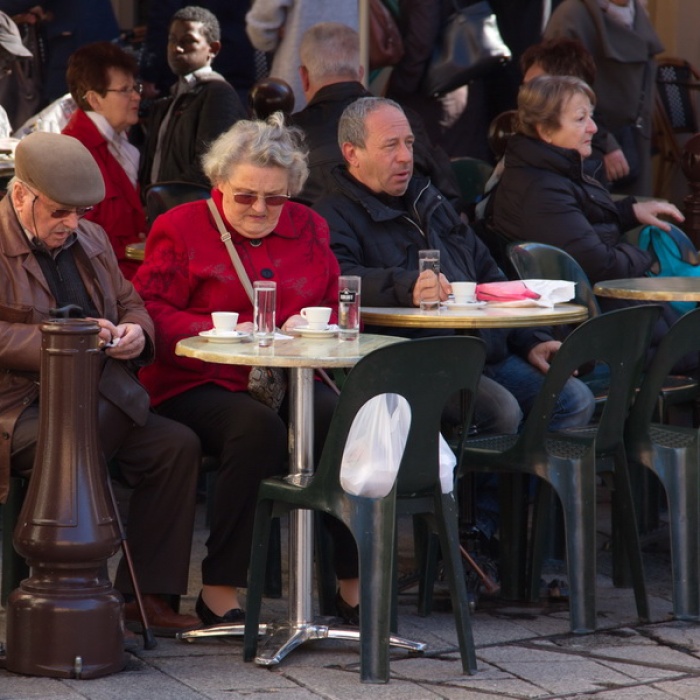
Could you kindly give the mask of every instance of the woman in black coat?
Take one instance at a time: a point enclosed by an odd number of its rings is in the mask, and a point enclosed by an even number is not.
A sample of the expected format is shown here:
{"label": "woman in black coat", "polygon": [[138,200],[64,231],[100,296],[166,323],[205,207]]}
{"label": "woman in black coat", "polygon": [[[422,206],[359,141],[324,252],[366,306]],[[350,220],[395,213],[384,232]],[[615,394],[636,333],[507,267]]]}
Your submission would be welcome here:
{"label": "woman in black coat", "polygon": [[[589,170],[597,164],[586,160],[591,152],[591,140],[597,129],[593,116],[595,96],[590,87],[580,79],[569,76],[540,76],[523,85],[519,91],[517,132],[508,141],[502,178],[494,194],[491,223],[498,235],[510,241],[532,241],[552,245],[564,250],[577,260],[593,285],[602,280],[644,276],[648,271],[657,272],[658,263],[651,253],[625,241],[623,233],[641,224],[656,226],[667,231],[671,229],[667,219],[683,222],[684,217],[674,204],[656,200],[639,202],[633,197],[615,201]],[[658,340],[679,315],[666,304],[664,314],[656,329],[654,340]],[[601,305],[606,310],[626,304],[616,300],[604,300]]]}
{"label": "woman in black coat", "polygon": [[494,195],[492,223],[496,231],[508,240],[541,242],[563,248],[580,263],[592,283],[607,279],[642,276],[651,268],[654,262],[652,255],[624,241],[624,232],[641,224],[651,224],[668,231],[671,227],[662,217],[683,221],[682,213],[671,203],[655,200],[639,202],[632,196],[616,202],[588,170],[589,164],[584,160],[591,154],[591,140],[597,129],[593,116],[595,97],[590,87],[579,79],[567,76],[541,76],[522,86],[519,92],[517,133],[509,140],[505,156],[505,171]]}

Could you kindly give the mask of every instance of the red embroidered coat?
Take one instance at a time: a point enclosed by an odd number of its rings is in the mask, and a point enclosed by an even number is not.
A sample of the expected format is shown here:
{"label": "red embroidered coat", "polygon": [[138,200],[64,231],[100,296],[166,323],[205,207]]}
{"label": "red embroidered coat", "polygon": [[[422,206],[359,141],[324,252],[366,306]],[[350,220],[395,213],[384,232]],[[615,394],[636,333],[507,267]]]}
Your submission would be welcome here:
{"label": "red embroidered coat", "polygon": [[[231,311],[239,313],[239,323],[252,321],[252,305],[238,277],[205,201],[201,200],[176,207],[157,218],[147,239],[144,262],[133,280],[156,326],[157,350],[155,362],[141,371],[140,378],[150,392],[154,405],[202,384],[214,383],[233,391],[247,390],[249,367],[209,363],[174,355],[177,341],[212,328],[211,311]],[[277,304],[276,323],[280,328],[288,317],[299,313],[302,307],[317,305],[331,306],[335,318],[337,307],[337,279],[340,267],[330,248],[328,226],[325,220],[306,206],[291,202],[284,205],[277,227],[256,246],[233,230],[223,214],[220,191],[213,189],[213,196],[251,281],[268,279],[277,282]]]}

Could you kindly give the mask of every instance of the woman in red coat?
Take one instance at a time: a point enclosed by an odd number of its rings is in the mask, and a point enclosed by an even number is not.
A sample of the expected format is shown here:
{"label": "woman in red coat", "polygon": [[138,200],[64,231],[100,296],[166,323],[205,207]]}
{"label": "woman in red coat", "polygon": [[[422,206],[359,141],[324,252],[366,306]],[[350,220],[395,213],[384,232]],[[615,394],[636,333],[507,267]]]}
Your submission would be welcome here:
{"label": "woman in red coat", "polygon": [[79,108],[72,116],[62,133],[76,138],[86,146],[98,164],[105,183],[106,196],[86,217],[104,228],[116,253],[120,269],[127,279],[132,278],[139,264],[126,258],[125,249],[127,245],[143,239],[148,231],[137,182],[139,152],[127,139],[127,128],[137,123],[142,86],[136,81],[138,67],[134,58],[115,45],[108,42],[97,42],[82,47],[72,54],[68,64],[67,81],[72,96]]}
{"label": "woman in red coat", "polygon": [[[157,327],[157,360],[140,374],[158,412],[190,426],[200,437],[204,453],[217,455],[220,463],[212,509],[210,534],[202,567],[203,588],[195,609],[205,625],[242,621],[237,589],[246,586],[256,497],[260,480],[284,471],[287,452],[286,401],[278,413],[247,393],[249,367],[209,363],[174,355],[177,341],[212,328],[211,312],[221,311],[239,312],[238,331],[252,330],[252,305],[234,267],[205,199],[173,208],[155,220],[147,241],[145,259],[134,280]],[[217,139],[203,159],[204,171],[213,184],[212,198],[251,281],[270,280],[277,283],[277,322],[284,332],[307,322],[298,314],[304,306],[336,306],[339,266],[329,244],[329,229],[324,219],[307,207],[288,200],[301,190],[308,174],[305,152],[301,150],[298,130],[285,127],[282,113],[275,113],[267,122],[241,120]],[[322,382],[315,383],[315,453],[319,456],[335,403],[335,395]],[[352,547],[343,549],[343,570],[336,568],[342,587],[355,584],[356,565]]]}

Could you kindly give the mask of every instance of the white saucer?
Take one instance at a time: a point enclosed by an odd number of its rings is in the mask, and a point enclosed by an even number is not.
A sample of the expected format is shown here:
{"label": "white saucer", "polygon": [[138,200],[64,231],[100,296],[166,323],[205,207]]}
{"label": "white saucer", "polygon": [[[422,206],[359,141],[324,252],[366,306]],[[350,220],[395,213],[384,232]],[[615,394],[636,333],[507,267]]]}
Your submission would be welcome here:
{"label": "white saucer", "polygon": [[480,307],[484,306],[488,303],[484,301],[473,301],[462,303],[458,303],[452,300],[445,301],[447,302],[442,302],[441,306],[452,309],[459,310],[466,310]]}
{"label": "white saucer", "polygon": [[294,328],[293,330],[303,337],[316,338],[332,337],[338,333],[338,326],[335,324],[331,324],[325,329],[310,329],[304,326]]}
{"label": "white saucer", "polygon": [[199,332],[199,336],[202,337],[211,342],[228,343],[235,342],[239,342],[244,339],[249,338],[251,334],[237,331],[216,331],[213,329],[210,330]]}

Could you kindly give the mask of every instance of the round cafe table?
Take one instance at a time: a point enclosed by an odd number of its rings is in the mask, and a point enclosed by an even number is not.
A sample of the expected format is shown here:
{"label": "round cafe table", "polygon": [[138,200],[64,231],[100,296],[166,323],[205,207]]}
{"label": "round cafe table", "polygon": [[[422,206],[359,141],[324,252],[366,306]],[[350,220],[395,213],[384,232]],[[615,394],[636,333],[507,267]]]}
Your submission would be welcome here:
{"label": "round cafe table", "polygon": [[604,281],[596,284],[593,291],[597,296],[612,298],[634,300],[659,301],[700,301],[700,278],[692,277],[640,277]]}
{"label": "round cafe table", "polygon": [[464,305],[457,309],[444,305],[434,311],[424,311],[416,307],[361,307],[361,321],[367,325],[412,329],[425,328],[456,329],[508,328],[579,323],[587,319],[588,313],[586,307],[576,304],[567,303],[557,304],[551,308],[532,306],[506,306],[500,303],[488,302],[482,305]]}
{"label": "round cafe table", "polygon": [[125,248],[125,257],[130,260],[134,260],[139,262],[143,262],[145,258],[145,241],[141,241],[129,244]]}
{"label": "round cafe table", "polygon": [[[295,337],[282,339],[276,338],[270,347],[260,347],[252,340],[231,343],[210,342],[200,337],[187,338],[177,343],[175,353],[207,362],[238,365],[283,367],[289,369],[290,413],[290,481],[300,484],[312,476],[314,463],[313,446],[313,376],[315,368],[346,368],[354,366],[362,357],[381,347],[399,342],[401,338],[360,333],[358,340],[340,340],[335,336],[323,339]],[[292,650],[306,641],[325,638],[359,640],[359,630],[335,629],[320,621],[313,621],[313,512],[306,510],[295,510],[290,514],[289,529],[290,546],[289,603],[288,619],[282,623],[260,625],[260,633],[268,635],[262,640],[256,663],[263,665],[277,664]],[[177,637],[185,640],[224,635],[243,635],[244,624],[221,625],[180,633]],[[392,635],[390,644],[412,651],[424,651],[427,645]]]}

